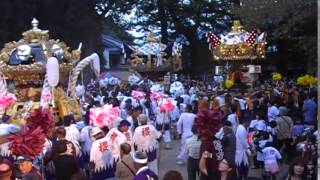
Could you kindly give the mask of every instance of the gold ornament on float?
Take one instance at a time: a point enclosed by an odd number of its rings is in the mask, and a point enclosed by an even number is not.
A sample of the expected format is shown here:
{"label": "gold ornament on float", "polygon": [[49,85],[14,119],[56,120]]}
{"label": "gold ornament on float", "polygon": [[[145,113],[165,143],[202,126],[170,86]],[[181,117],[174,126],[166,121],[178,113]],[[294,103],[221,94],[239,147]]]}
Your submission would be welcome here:
{"label": "gold ornament on float", "polygon": [[5,76],[9,80],[14,80],[18,85],[36,81],[42,82],[44,78],[45,72],[45,64],[48,57],[57,57],[60,62],[60,73],[67,76],[69,71],[75,66],[76,62],[80,59],[81,51],[80,49],[73,50],[69,53],[69,47],[63,42],[59,40],[54,40],[49,38],[49,30],[42,30],[38,28],[39,22],[34,18],[31,23],[32,29],[29,30],[22,33],[23,38],[18,41],[13,41],[5,44],[3,49],[0,52],[0,70]]}
{"label": "gold ornament on float", "polygon": [[[66,89],[67,82],[69,81],[69,73],[76,67],[77,63],[80,59],[82,43],[79,45],[78,49],[72,50],[68,47],[66,43],[57,39],[50,39],[49,32],[48,30],[42,30],[38,28],[39,22],[34,18],[31,23],[32,27],[31,29],[22,33],[22,39],[6,43],[0,53],[0,71],[3,75],[5,83],[4,88],[9,90],[15,94],[17,98],[16,104],[25,106],[23,108],[27,111],[31,110],[40,106],[46,105],[46,104],[42,102],[44,90],[49,90],[52,99],[47,105],[51,105],[54,111],[60,111],[60,115],[65,115],[74,114],[78,120],[81,116],[80,108],[79,104],[75,98],[68,97],[64,88]],[[48,58],[54,58],[57,60],[58,78],[57,83],[59,86],[49,84],[46,74],[50,68],[46,67]],[[14,109],[8,109],[12,114],[19,113]],[[55,107],[55,104],[62,106],[60,107]],[[17,108],[17,105],[11,107]],[[0,113],[1,116],[4,113]]]}
{"label": "gold ornament on float", "polygon": [[265,32],[258,34],[255,30],[250,33],[244,30],[239,20],[235,20],[233,23],[232,30],[226,35],[220,35],[220,38],[213,33],[208,31],[207,35],[209,44],[209,48],[213,54],[214,60],[251,60],[261,58],[265,58],[266,33]]}

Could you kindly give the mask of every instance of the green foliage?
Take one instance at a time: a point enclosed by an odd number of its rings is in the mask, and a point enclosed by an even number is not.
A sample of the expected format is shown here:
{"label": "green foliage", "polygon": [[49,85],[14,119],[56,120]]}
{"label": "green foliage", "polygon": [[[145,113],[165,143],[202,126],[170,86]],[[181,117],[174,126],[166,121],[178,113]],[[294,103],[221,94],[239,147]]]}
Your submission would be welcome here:
{"label": "green foliage", "polygon": [[284,47],[288,49],[292,48],[296,52],[302,52],[309,61],[311,68],[316,63],[317,45],[316,39],[317,35],[317,0],[311,0],[304,1],[298,0],[270,0],[266,1],[248,0],[244,0],[242,6],[237,6],[233,8],[233,13],[239,18],[240,18],[245,27],[249,29],[258,27],[268,33],[268,41],[272,43],[276,43],[280,41],[289,41],[291,47]]}
{"label": "green foliage", "polygon": [[118,24],[114,23],[113,19],[109,17],[106,17],[102,22],[102,33],[104,33],[119,39],[130,42],[133,42],[134,38],[131,35],[126,32],[126,28],[125,27]]}
{"label": "green foliage", "polygon": [[[193,66],[192,70],[199,69],[204,70],[212,68],[208,65],[212,58],[204,39],[200,40],[199,33],[203,35],[208,30],[217,32],[221,32],[230,27],[231,19],[231,13],[230,9],[232,4],[230,0],[223,0],[219,1],[211,0],[136,0],[129,1],[125,0],[97,0],[96,11],[103,17],[112,18],[115,23],[127,30],[134,30],[144,35],[147,32],[151,31],[156,33],[160,36],[163,43],[167,43],[169,39],[174,39],[179,34],[185,35],[190,44],[192,51],[190,51],[192,64]],[[132,14],[131,13],[135,14],[128,20],[128,14]],[[141,39],[146,38],[141,35]]]}

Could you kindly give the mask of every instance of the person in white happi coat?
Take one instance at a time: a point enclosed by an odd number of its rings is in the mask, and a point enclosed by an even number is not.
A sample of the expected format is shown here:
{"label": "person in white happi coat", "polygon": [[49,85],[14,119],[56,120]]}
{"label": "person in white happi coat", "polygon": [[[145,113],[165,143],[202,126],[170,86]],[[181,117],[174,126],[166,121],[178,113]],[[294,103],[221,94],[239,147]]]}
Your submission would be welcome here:
{"label": "person in white happi coat", "polygon": [[113,156],[114,160],[114,162],[117,162],[120,158],[120,145],[125,142],[126,142],[126,136],[122,133],[116,128],[112,128],[106,135],[106,136],[109,140],[110,148],[110,150]]}
{"label": "person in white happi coat", "polygon": [[76,154],[76,158],[79,160],[81,156],[81,150],[79,142],[80,138],[80,133],[79,129],[78,129],[76,124],[74,124],[75,120],[73,115],[69,115],[65,117],[64,118],[64,127],[66,131],[66,134],[65,139],[73,143],[73,144],[75,148]]}
{"label": "person in white happi coat", "polygon": [[90,134],[92,129],[92,126],[88,125],[84,126],[86,127],[83,127],[80,133],[80,140],[79,140],[81,147],[82,155],[80,159],[80,167],[85,168],[85,166],[89,163],[90,159],[90,152],[93,140],[93,139]]}
{"label": "person in white happi coat", "polygon": [[133,137],[132,133],[129,128],[130,128],[131,125],[129,121],[125,120],[122,120],[119,122],[118,129],[121,133],[125,135],[126,138],[125,141],[127,143],[131,146],[131,150],[133,153],[134,148],[133,143]]}
{"label": "person in white happi coat", "polygon": [[244,121],[243,123],[238,125],[236,133],[236,156],[235,154],[236,159],[235,159],[237,171],[238,179],[246,179],[248,174],[249,162],[249,158],[250,150],[249,152],[248,134],[247,129],[246,129],[249,125],[249,121]]}
{"label": "person in white happi coat", "polygon": [[141,114],[138,118],[140,125],[136,129],[133,135],[133,140],[135,147],[136,150],[141,151],[146,153],[148,157],[148,165],[151,170],[157,174],[158,174],[157,154],[157,150],[159,145],[159,140],[161,136],[161,133],[155,129],[156,128],[152,125],[148,124],[148,118],[145,114]]}
{"label": "person in white happi coat", "polygon": [[162,133],[163,135],[163,139],[165,143],[165,148],[167,149],[171,149],[171,144],[170,146],[171,141],[170,128],[170,113],[172,112],[166,112],[165,110],[161,110],[159,106],[156,111],[156,129]]}
{"label": "person in white happi coat", "polygon": [[115,164],[113,156],[111,150],[111,146],[109,137],[105,136],[104,132],[98,127],[93,127],[90,135],[96,139],[92,144],[91,150],[90,153],[90,164],[92,172],[91,180],[109,180],[114,179],[115,175]]}
{"label": "person in white happi coat", "polygon": [[192,130],[192,126],[193,126],[196,115],[192,113],[192,107],[191,105],[187,105],[187,112],[181,114],[177,124],[177,130],[179,134],[181,137],[181,143],[178,156],[177,156],[179,160],[177,163],[180,164],[184,164],[187,159],[186,147],[186,139],[190,138],[193,135]]}
{"label": "person in white happi coat", "polygon": [[74,124],[74,116],[72,115],[67,115],[69,116],[65,116],[63,120],[64,125],[66,132],[66,138],[68,141],[75,142],[79,142],[80,138],[80,133],[79,129],[78,129],[76,124]]}

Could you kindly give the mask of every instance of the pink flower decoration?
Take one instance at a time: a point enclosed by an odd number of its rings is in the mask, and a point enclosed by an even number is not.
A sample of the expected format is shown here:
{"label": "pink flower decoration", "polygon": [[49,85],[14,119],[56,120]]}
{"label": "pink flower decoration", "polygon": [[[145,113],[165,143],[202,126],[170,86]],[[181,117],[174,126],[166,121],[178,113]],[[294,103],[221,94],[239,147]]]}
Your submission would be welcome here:
{"label": "pink flower decoration", "polygon": [[90,113],[89,118],[90,116],[90,121],[94,126],[103,127],[111,125],[120,115],[120,111],[119,107],[115,107],[113,108],[110,106],[105,106],[103,107],[90,109]]}
{"label": "pink flower decoration", "polygon": [[43,98],[46,102],[51,100],[52,96],[51,92],[49,91],[45,91],[42,95]]}
{"label": "pink flower decoration", "polygon": [[150,94],[150,99],[153,100],[157,100],[164,97],[164,94],[162,93],[156,92],[154,92]]}
{"label": "pink flower decoration", "polygon": [[6,96],[0,97],[0,106],[1,108],[5,108],[5,109],[9,107],[13,104],[14,104],[17,99],[15,95],[11,93],[7,93],[9,94],[4,95]]}
{"label": "pink flower decoration", "polygon": [[139,100],[143,99],[145,97],[145,93],[140,91],[132,91],[131,96],[136,99]]}
{"label": "pink flower decoration", "polygon": [[175,107],[174,106],[173,100],[172,99],[168,99],[168,98],[166,99],[162,99],[164,100],[160,101],[160,111],[164,111],[168,112],[173,111]]}

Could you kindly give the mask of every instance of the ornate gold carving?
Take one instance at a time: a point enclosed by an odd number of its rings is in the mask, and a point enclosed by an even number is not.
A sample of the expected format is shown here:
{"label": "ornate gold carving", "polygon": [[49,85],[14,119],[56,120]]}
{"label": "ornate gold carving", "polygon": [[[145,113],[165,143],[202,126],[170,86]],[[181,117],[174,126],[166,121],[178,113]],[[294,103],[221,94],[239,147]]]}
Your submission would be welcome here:
{"label": "ornate gold carving", "polygon": [[243,26],[241,24],[239,20],[234,20],[233,22],[232,31],[230,32],[237,33],[245,31],[243,30]]}
{"label": "ornate gold carving", "polygon": [[66,43],[59,40],[49,39],[49,31],[45,30],[38,29],[38,22],[35,18],[31,23],[33,28],[23,33],[22,32],[23,38],[18,41],[19,42],[13,41],[5,44],[4,48],[0,51],[0,71],[3,72],[7,79],[17,81],[18,84],[23,84],[29,81],[43,81],[45,73],[45,68],[44,64],[40,63],[34,63],[27,65],[19,65],[13,66],[6,64],[9,60],[12,53],[17,47],[24,44],[31,45],[38,45],[43,48],[44,53],[46,57],[53,57],[52,46],[56,44],[61,47],[63,51],[64,62],[60,64],[60,73],[66,73],[72,70],[76,62],[80,59],[81,51],[79,49],[69,52],[69,48]]}
{"label": "ornate gold carving", "polygon": [[22,33],[23,36],[25,40],[29,43],[38,43],[42,41],[47,41],[49,38],[49,31],[47,30],[42,30],[38,28],[38,26],[39,22],[34,18],[31,23],[31,24],[33,27],[33,28],[27,31]]}
{"label": "ornate gold carving", "polygon": [[74,63],[80,59],[81,54],[81,50],[73,50],[71,54],[71,62]]}

